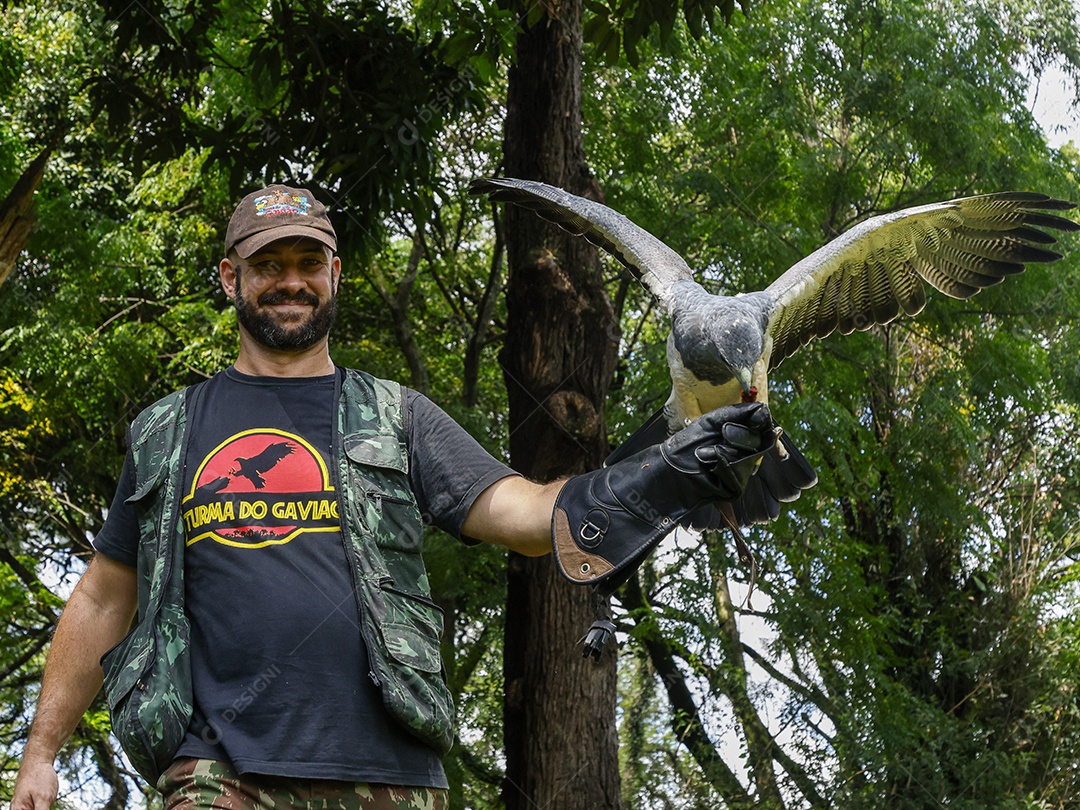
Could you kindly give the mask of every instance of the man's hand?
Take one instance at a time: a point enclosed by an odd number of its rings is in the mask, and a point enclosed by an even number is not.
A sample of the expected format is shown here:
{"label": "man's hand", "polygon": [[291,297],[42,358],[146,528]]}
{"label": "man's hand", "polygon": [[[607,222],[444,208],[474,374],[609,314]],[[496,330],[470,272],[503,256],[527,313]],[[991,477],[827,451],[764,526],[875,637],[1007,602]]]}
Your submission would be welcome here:
{"label": "man's hand", "polygon": [[52,760],[28,754],[24,756],[16,781],[10,806],[11,810],[48,810],[56,800],[58,793],[58,779]]}
{"label": "man's hand", "polygon": [[775,439],[771,414],[764,403],[755,402],[721,407],[703,415],[690,425],[660,444],[659,448],[664,461],[674,469],[689,477],[685,483],[695,485],[703,502],[733,500],[741,494],[756,465],[756,459],[771,446]]}

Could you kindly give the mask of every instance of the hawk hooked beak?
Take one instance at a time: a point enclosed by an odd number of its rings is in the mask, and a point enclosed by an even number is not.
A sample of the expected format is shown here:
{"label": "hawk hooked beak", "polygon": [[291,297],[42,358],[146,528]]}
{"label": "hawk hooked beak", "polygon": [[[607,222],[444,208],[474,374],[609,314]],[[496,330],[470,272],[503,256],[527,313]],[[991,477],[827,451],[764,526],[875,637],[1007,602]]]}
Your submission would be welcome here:
{"label": "hawk hooked beak", "polygon": [[[753,402],[757,401],[759,391],[752,383],[752,370],[744,368],[737,368],[736,375],[742,389],[741,398],[742,402]],[[782,460],[786,460],[788,454],[780,439],[782,432],[782,428],[774,423],[774,432],[776,435],[776,447]],[[759,465],[761,460],[759,457],[758,463]]]}
{"label": "hawk hooked beak", "polygon": [[751,369],[745,368],[737,368],[736,375],[742,389],[742,393],[741,398],[743,402],[753,402],[757,400],[758,391],[756,387],[751,384],[752,380],[752,373]]}

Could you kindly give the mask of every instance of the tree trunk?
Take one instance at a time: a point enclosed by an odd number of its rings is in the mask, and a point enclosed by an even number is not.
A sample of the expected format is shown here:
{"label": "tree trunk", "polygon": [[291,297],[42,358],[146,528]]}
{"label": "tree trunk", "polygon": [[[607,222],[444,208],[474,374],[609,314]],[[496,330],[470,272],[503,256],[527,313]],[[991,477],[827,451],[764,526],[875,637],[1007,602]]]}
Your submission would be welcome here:
{"label": "tree trunk", "polygon": [[34,231],[36,220],[35,214],[34,193],[42,179],[47,161],[60,138],[58,132],[22,174],[12,189],[0,204],[0,285],[2,285],[14,267],[15,263]]}
{"label": "tree trunk", "polygon": [[[509,269],[507,294],[508,332],[501,358],[509,402],[511,463],[533,480],[547,481],[598,467],[607,452],[604,404],[617,359],[618,327],[602,283],[598,251],[582,239],[573,237],[524,210],[508,205],[504,216]],[[616,674],[614,649],[605,650],[599,664],[584,658],[579,641],[594,620],[589,589],[564,581],[551,557],[527,558],[512,553],[509,563],[505,650],[505,740],[507,769],[504,796],[508,810],[543,807],[589,810],[621,807],[615,720]],[[600,193],[586,170],[581,131],[581,0],[548,5],[548,16],[518,35],[516,64],[510,71],[504,141],[504,166],[509,176],[541,180],[596,199]]]}

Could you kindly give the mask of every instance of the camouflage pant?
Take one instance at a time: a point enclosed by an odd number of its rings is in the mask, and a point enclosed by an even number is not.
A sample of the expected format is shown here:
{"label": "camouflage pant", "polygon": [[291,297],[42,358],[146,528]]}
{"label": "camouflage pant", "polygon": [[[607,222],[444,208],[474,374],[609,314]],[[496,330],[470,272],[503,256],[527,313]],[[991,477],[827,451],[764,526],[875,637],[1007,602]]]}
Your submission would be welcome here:
{"label": "camouflage pant", "polygon": [[163,794],[165,810],[444,810],[449,806],[447,790],[425,787],[405,787],[315,779],[303,779],[252,774],[241,776],[227,763],[207,759],[179,758],[159,777],[157,788]]}

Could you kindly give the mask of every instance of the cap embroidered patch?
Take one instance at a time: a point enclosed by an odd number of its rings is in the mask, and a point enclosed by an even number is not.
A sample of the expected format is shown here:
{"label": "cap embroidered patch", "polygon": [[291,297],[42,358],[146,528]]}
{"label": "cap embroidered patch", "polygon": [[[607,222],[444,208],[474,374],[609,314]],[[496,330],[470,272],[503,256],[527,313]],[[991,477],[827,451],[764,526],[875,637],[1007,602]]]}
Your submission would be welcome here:
{"label": "cap embroidered patch", "polygon": [[253,200],[256,215],[268,217],[287,215],[298,215],[305,216],[309,214],[310,202],[309,198],[303,195],[291,194],[284,192],[276,192],[258,197]]}
{"label": "cap embroidered patch", "polygon": [[309,190],[275,184],[246,195],[236,207],[227,227],[225,243],[226,256],[234,248],[241,258],[246,258],[273,241],[285,238],[305,238],[317,240],[332,250],[337,250],[336,235],[325,206]]}

